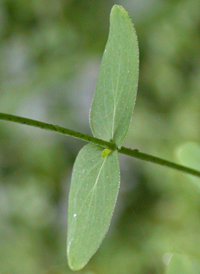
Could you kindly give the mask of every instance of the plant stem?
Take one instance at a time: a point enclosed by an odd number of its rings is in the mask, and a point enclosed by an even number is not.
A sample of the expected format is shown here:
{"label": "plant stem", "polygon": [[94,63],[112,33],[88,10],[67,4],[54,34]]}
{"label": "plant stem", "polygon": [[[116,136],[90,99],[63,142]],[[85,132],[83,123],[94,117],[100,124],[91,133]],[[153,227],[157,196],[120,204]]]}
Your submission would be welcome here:
{"label": "plant stem", "polygon": [[79,132],[55,125],[50,124],[31,119],[3,113],[0,113],[0,120],[4,120],[36,127],[39,128],[56,132],[66,135],[71,136],[75,138],[99,145],[105,148],[108,148],[112,150],[118,149],[118,152],[124,154],[146,161],[160,165],[172,168],[195,176],[200,177],[200,171],[191,168],[176,164],[170,161],[165,160],[151,155],[139,152],[137,149],[134,150],[123,147],[117,149],[116,146],[113,142],[108,142]]}
{"label": "plant stem", "polygon": [[116,145],[113,143],[108,142],[79,132],[61,127],[57,125],[54,125],[42,122],[35,120],[17,116],[9,114],[1,113],[0,114],[0,120],[10,121],[13,122],[26,125],[35,127],[60,133],[66,135],[92,143],[94,143],[103,147],[106,147],[112,149],[110,150],[114,150],[116,149]]}
{"label": "plant stem", "polygon": [[120,153],[134,157],[142,160],[157,164],[181,171],[195,176],[200,177],[200,171],[198,171],[194,169],[173,163],[173,162],[165,160],[161,158],[157,157],[144,153],[139,152],[137,149],[133,150],[122,146],[118,151]]}

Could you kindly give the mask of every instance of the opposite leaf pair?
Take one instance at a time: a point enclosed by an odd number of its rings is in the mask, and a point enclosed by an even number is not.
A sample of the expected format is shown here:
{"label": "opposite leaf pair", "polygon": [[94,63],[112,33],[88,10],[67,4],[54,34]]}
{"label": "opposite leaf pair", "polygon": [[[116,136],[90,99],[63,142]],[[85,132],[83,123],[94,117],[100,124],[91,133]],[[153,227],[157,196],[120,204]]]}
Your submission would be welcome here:
{"label": "opposite leaf pair", "polygon": [[[118,154],[117,150],[113,151],[92,144],[88,144],[79,152],[74,165],[72,179],[69,196],[68,213],[68,221],[67,252],[69,265],[71,269],[78,270],[84,267],[91,257],[96,251],[103,239],[108,229],[115,205],[119,187],[119,171]],[[121,146],[127,134],[130,124],[137,93],[139,62],[139,54],[137,36],[130,18],[128,14],[123,7],[115,5],[112,9],[110,16],[110,27],[109,36],[103,56],[97,84],[91,108],[90,117],[90,122],[93,135],[97,138],[107,141],[113,140],[118,148]]]}

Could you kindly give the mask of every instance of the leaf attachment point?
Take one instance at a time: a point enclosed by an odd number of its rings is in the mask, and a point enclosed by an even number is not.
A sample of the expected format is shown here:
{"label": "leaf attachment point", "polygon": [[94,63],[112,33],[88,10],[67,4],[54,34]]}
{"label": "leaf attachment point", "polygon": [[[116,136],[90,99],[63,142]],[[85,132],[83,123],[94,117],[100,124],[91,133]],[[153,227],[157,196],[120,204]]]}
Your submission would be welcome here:
{"label": "leaf attachment point", "polygon": [[104,158],[108,155],[113,152],[111,149],[106,148],[106,149],[103,150],[102,154],[102,158]]}

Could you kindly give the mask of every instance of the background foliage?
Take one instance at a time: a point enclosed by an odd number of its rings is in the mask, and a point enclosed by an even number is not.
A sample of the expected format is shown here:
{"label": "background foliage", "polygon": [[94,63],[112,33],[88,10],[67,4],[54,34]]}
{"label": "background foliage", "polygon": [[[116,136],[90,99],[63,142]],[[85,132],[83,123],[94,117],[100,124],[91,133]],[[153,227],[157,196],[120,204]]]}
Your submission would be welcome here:
{"label": "background foliage", "polygon": [[[57,124],[86,133],[91,135],[88,119],[90,106],[97,78],[101,58],[108,34],[109,14],[113,4],[121,4],[127,9],[133,20],[138,34],[140,50],[140,76],[138,96],[132,124],[124,145],[149,153],[178,162],[177,152],[179,147],[189,141],[200,142],[200,53],[200,20],[199,16],[200,2],[195,0],[167,1],[150,0],[146,1],[85,1],[73,0],[41,1],[3,0],[0,7],[0,111]],[[73,163],[78,152],[84,143],[74,139],[49,132],[0,121],[0,274],[13,273],[19,274],[51,273],[55,274],[72,273],[67,266],[66,255],[66,242],[67,200]],[[85,274],[118,273],[152,274],[162,273],[170,253],[175,252],[189,254],[199,261],[200,255],[200,203],[198,187],[183,174],[124,156],[120,156],[121,172],[121,187],[117,204],[109,232],[97,253],[81,273]]]}

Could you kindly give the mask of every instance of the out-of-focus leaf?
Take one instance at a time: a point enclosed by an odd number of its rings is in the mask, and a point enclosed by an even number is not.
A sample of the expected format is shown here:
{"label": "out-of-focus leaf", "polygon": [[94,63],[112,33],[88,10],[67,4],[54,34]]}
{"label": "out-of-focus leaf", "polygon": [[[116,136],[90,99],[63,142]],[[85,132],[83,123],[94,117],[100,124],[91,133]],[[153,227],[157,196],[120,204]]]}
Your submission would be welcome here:
{"label": "out-of-focus leaf", "polygon": [[128,13],[121,6],[115,5],[112,9],[110,17],[110,30],[108,39],[103,56],[96,88],[91,108],[90,121],[92,131],[95,137],[100,138],[107,141],[114,140],[118,147],[121,146],[127,134],[130,124],[137,92],[139,63],[139,54],[137,36],[133,25]]}
{"label": "out-of-focus leaf", "polygon": [[92,144],[88,144],[80,151],[76,159],[74,166],[69,196],[68,219],[68,227],[67,250],[69,266],[74,270],[78,270],[82,268],[96,251],[108,229],[113,212],[119,187],[119,167],[117,150],[111,153],[103,158],[102,157],[103,148]]}
{"label": "out-of-focus leaf", "polygon": [[167,267],[166,270],[165,274],[196,274],[200,273],[200,269],[199,264],[198,266],[196,262],[190,260],[186,255],[174,254],[173,254]]}

